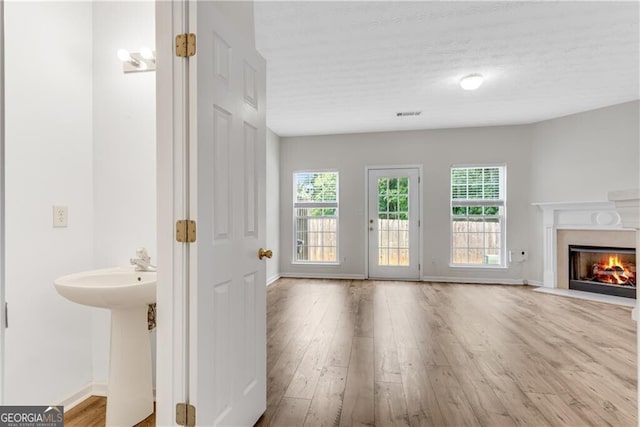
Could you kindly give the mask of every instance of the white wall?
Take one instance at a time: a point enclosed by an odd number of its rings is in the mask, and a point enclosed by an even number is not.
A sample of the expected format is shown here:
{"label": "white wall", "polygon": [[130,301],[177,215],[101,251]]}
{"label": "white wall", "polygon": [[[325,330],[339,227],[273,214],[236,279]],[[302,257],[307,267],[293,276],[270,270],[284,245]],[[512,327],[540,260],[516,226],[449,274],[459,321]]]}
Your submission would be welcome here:
{"label": "white wall", "polygon": [[267,128],[266,147],[266,248],[273,250],[273,258],[267,261],[266,270],[267,284],[274,280],[279,276],[280,248],[280,189],[279,185],[280,155],[280,137]]}
{"label": "white wall", "polygon": [[[609,191],[639,187],[640,135],[640,101],[635,101],[529,125],[498,127],[285,138],[281,138],[281,250],[280,269],[283,274],[354,277],[366,275],[364,263],[364,166],[369,165],[423,164],[423,225],[423,276],[456,279],[474,278],[480,280],[493,279],[507,283],[524,279],[534,283],[542,281],[542,234],[541,213],[530,203],[561,201],[606,201]],[[507,241],[508,250],[528,250],[530,259],[523,263],[512,263],[507,271],[449,268],[449,166],[455,163],[483,164],[503,161],[507,166]],[[340,244],[341,266],[292,265],[292,174],[294,170],[337,169],[340,173]]]}
{"label": "white wall", "polygon": [[[532,124],[531,175],[529,194],[532,202],[603,201],[607,201],[608,191],[621,190],[639,187],[640,141],[639,129],[640,123],[640,101],[635,101]],[[530,237],[532,249],[529,262],[529,278],[534,281],[542,281],[543,268],[542,251],[542,214],[536,207],[530,207],[531,218]]]}
{"label": "white wall", "polygon": [[[153,257],[156,253],[155,158],[155,73],[123,74],[116,52],[120,48],[136,50],[143,45],[154,47],[154,4],[150,2],[8,2],[6,6],[7,155],[6,164],[7,188],[7,283],[6,288],[10,314],[10,327],[6,330],[5,403],[26,404],[62,401],[91,382],[106,382],[108,371],[109,337],[109,312],[68,302],[55,292],[52,281],[60,275],[94,268],[126,264],[138,246],[146,246]],[[52,208],[54,204],[69,205],[69,228],[52,229]]]}
{"label": "white wall", "polygon": [[[39,404],[59,402],[92,381],[91,339],[91,309],[69,302],[56,293],[52,282],[57,276],[93,268],[92,110],[92,59],[91,4],[86,2],[60,3],[36,2],[6,2],[6,216],[6,297],[9,304],[9,327],[6,331],[5,374],[5,404]],[[52,228],[52,205],[67,205],[69,209],[68,228]]]}
{"label": "white wall", "polygon": [[[138,52],[141,46],[153,48],[155,44],[155,21],[154,2],[94,2],[93,7],[93,96],[94,192],[94,265],[98,268],[129,264],[129,259],[135,255],[136,247],[147,247],[154,263],[157,259],[156,240],[156,154],[155,131],[155,72],[124,74],[116,52],[121,48]],[[94,381],[106,382],[108,374],[109,342],[109,312],[105,310],[94,310],[93,337]]]}
{"label": "white wall", "polygon": [[[506,269],[481,269],[453,268],[449,266],[449,226],[450,165],[455,164],[472,164],[505,163],[507,167],[507,243],[509,249],[528,249],[528,230],[530,158],[530,128],[525,126],[458,129],[281,138],[280,178],[281,248],[280,269],[283,274],[312,274],[328,276],[357,277],[365,275],[365,166],[423,165],[422,195],[423,201],[423,277],[469,278],[509,283],[522,281],[524,277],[523,264],[513,263]],[[339,249],[341,265],[336,266],[292,265],[292,175],[295,170],[335,169],[339,170],[340,190]]]}
{"label": "white wall", "polygon": [[608,192],[612,190],[632,188],[638,187],[639,153],[640,139],[639,134],[640,100],[532,124],[532,153],[531,202],[580,201],[600,201],[607,200]]}

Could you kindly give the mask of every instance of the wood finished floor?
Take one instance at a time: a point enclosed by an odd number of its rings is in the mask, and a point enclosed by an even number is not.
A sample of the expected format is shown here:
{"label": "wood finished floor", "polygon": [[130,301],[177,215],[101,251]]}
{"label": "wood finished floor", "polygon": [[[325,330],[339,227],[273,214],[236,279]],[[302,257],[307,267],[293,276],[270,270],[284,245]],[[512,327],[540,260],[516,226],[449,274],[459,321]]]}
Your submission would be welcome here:
{"label": "wood finished floor", "polygon": [[[514,426],[636,426],[636,371],[635,326],[628,308],[531,292],[529,287],[360,281],[282,279],[268,288],[268,357],[267,410],[257,426]],[[65,414],[66,427],[96,427],[105,425],[105,398],[92,398]],[[153,415],[137,426],[148,427],[156,424]]]}
{"label": "wood finished floor", "polygon": [[[65,411],[64,423],[65,427],[104,427],[106,423],[106,397],[91,396],[91,397],[68,411]],[[155,427],[155,413],[139,423],[134,427]]]}
{"label": "wood finished floor", "polygon": [[268,288],[268,356],[267,411],[256,425],[263,426],[550,426],[636,426],[636,352],[635,323],[628,308],[531,292],[529,287],[360,281],[282,279]]}

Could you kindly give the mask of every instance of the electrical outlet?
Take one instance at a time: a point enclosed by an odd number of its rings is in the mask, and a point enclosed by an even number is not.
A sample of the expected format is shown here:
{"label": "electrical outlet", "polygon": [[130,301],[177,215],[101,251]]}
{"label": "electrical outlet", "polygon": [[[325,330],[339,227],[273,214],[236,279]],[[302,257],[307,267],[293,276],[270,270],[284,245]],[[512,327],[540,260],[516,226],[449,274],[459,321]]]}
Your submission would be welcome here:
{"label": "electrical outlet", "polygon": [[529,251],[520,249],[521,250],[513,250],[509,251],[509,261],[510,263],[515,262],[522,263],[527,261],[528,259],[528,252]]}
{"label": "electrical outlet", "polygon": [[53,227],[57,228],[66,227],[68,226],[68,206],[53,206]]}

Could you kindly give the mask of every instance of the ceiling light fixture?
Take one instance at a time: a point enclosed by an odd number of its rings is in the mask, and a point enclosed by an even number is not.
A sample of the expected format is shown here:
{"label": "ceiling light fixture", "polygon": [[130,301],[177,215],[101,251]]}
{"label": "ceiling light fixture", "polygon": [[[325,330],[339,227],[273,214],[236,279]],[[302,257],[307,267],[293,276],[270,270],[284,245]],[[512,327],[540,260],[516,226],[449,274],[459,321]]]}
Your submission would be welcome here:
{"label": "ceiling light fixture", "polygon": [[475,90],[479,88],[482,84],[484,79],[482,75],[478,74],[472,74],[465,77],[460,80],[460,86],[465,90]]}

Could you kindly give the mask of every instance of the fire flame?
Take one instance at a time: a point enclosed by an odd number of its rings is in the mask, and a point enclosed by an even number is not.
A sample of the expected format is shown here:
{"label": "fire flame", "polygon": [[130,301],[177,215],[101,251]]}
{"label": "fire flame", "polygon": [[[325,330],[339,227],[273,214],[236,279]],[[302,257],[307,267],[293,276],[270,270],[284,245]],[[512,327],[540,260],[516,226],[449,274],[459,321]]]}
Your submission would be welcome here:
{"label": "fire flame", "polygon": [[627,284],[631,283],[635,284],[635,273],[627,268],[619,258],[617,255],[610,255],[608,258],[608,262],[601,262],[598,269],[598,280],[605,283],[618,284]]}
{"label": "fire flame", "polygon": [[610,269],[616,266],[622,268],[622,263],[619,259],[617,255],[612,255],[614,256],[609,256],[608,261],[609,262],[604,265],[604,268],[608,268]]}

